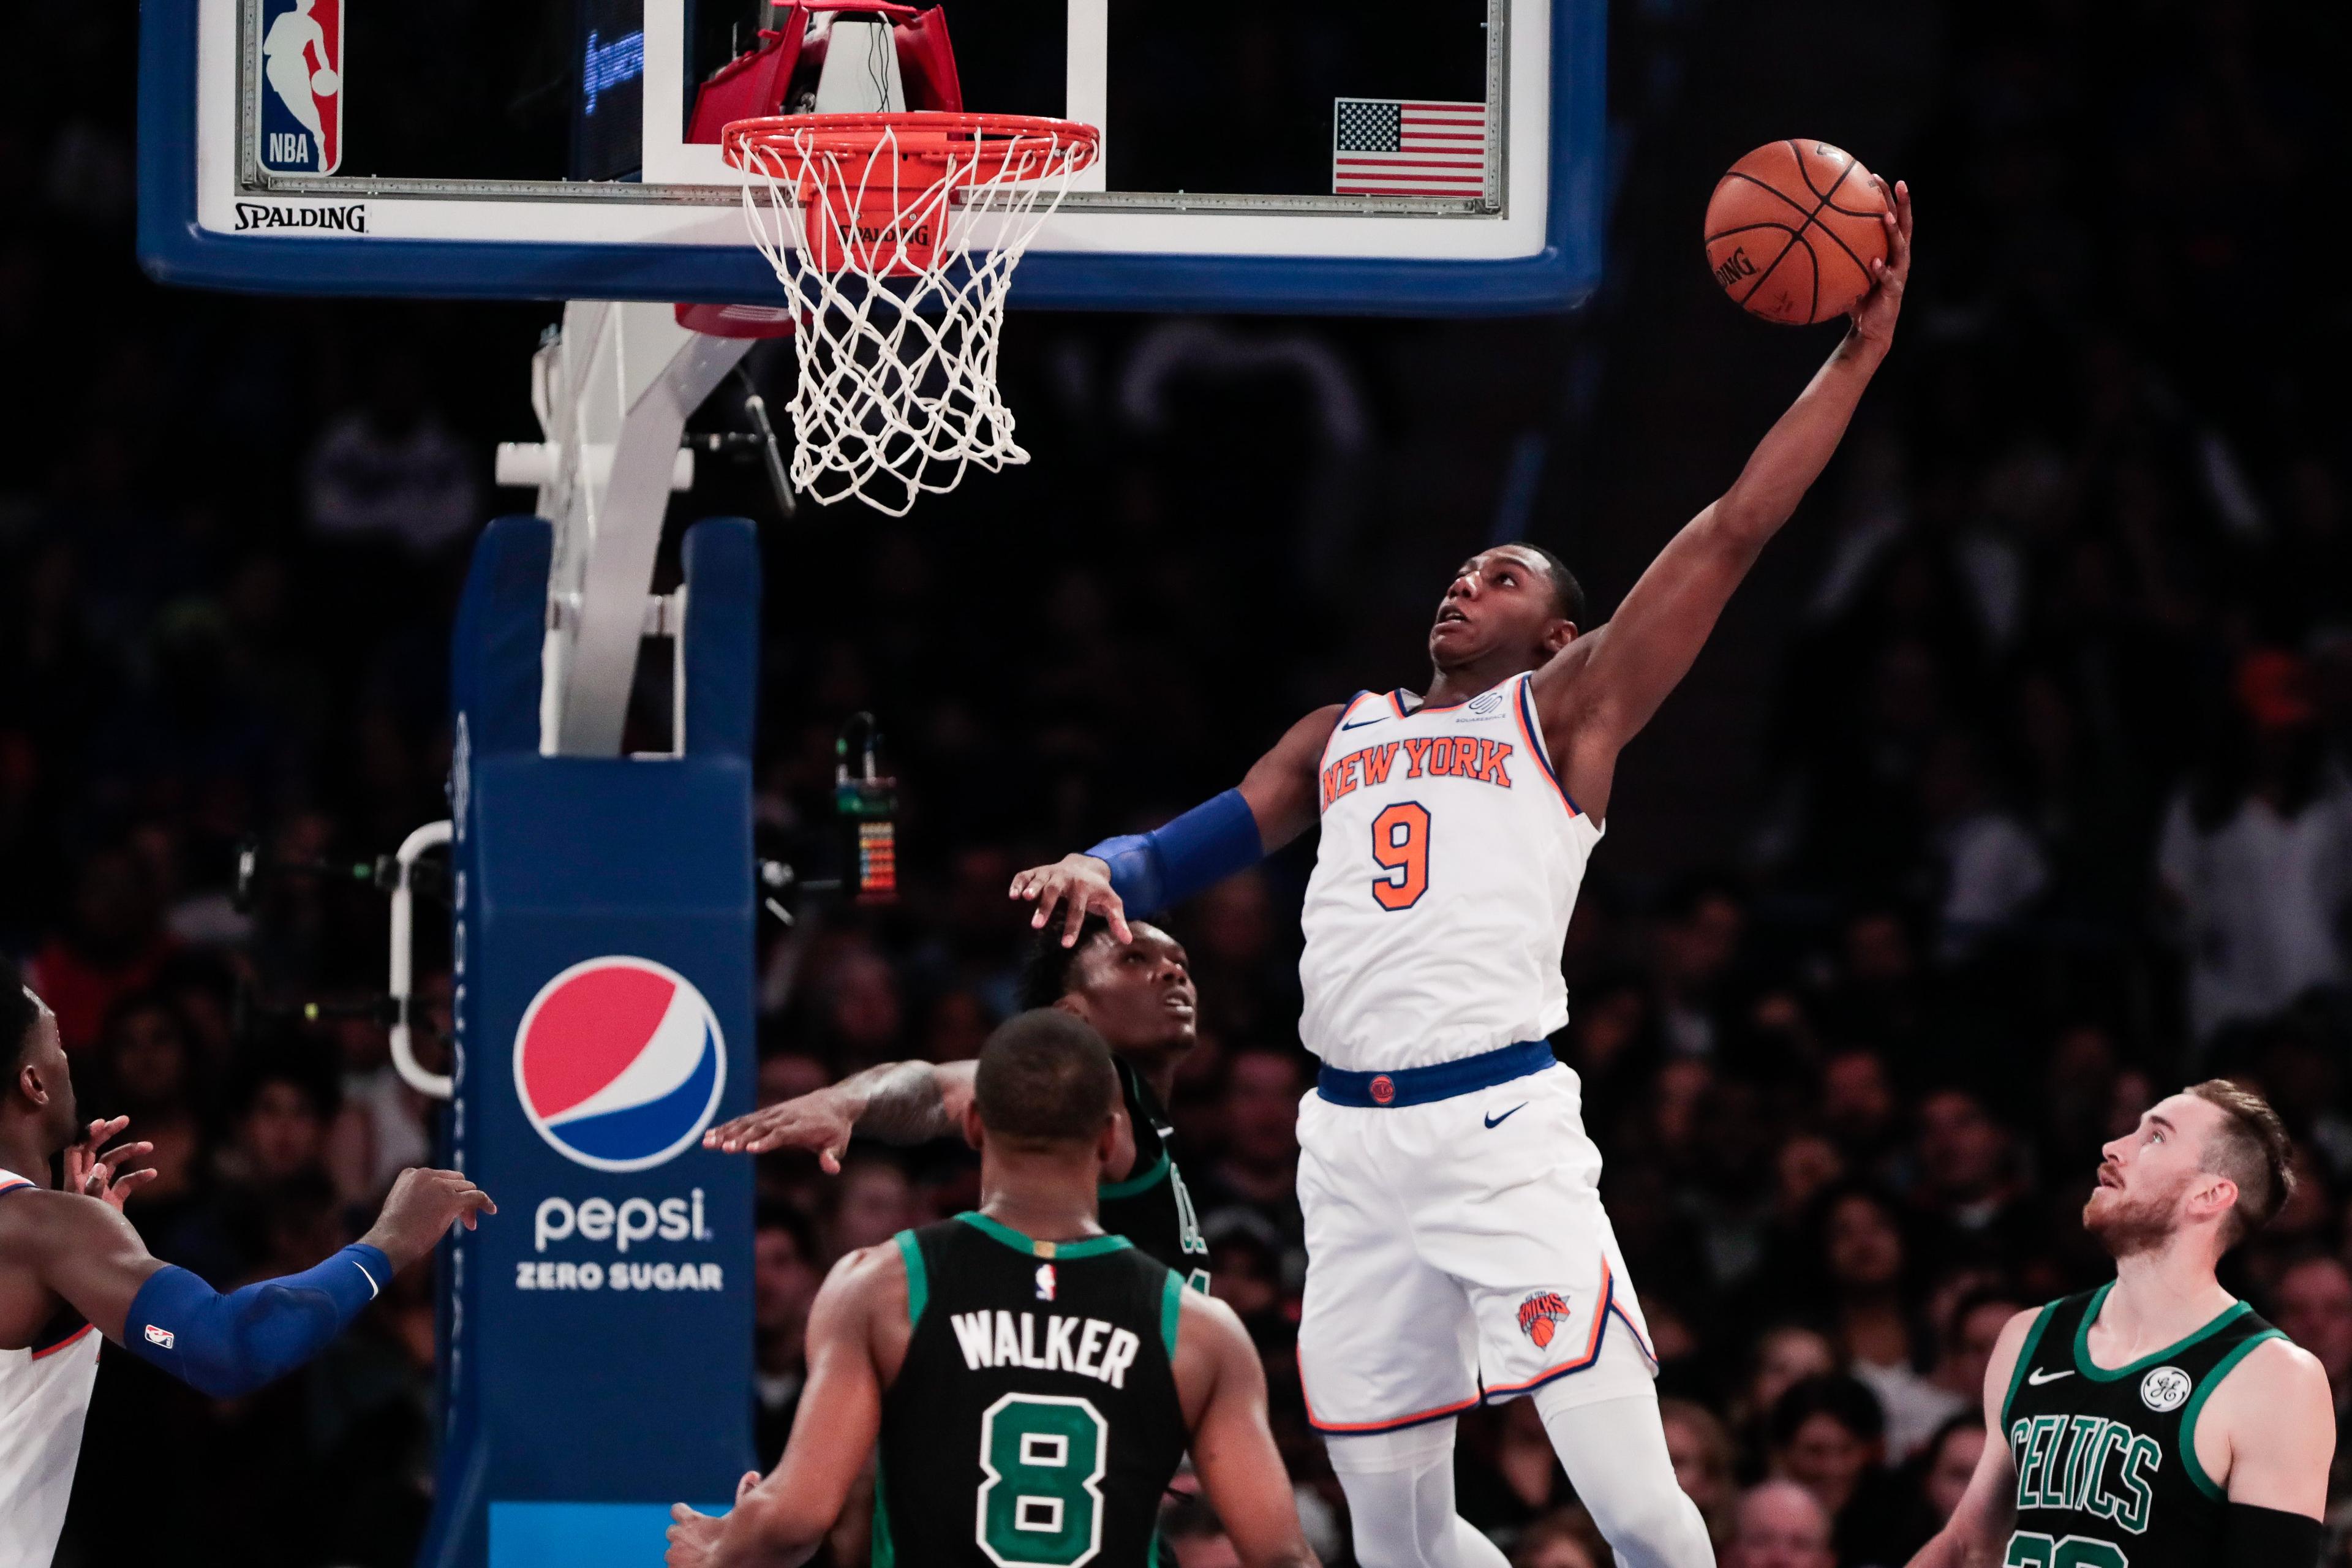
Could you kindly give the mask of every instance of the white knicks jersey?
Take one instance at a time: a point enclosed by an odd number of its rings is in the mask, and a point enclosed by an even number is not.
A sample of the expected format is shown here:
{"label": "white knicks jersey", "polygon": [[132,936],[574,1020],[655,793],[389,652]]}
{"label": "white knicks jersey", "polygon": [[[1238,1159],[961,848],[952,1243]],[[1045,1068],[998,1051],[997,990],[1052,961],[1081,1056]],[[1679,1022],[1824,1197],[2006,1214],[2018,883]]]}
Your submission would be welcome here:
{"label": "white knicks jersey", "polygon": [[1567,929],[1587,861],[1603,830],[1570,803],[1543,750],[1528,675],[1518,675],[1460,704],[1433,709],[1402,693],[1359,694],[1343,711],[1321,755],[1321,842],[1303,907],[1302,1042],[1330,1067],[1372,1072],[1439,1063],[1548,1036],[1568,1021],[1561,959]]}
{"label": "white knicks jersey", "polygon": [[[68,1309],[53,1321],[28,1349],[0,1350],[0,1568],[50,1568],[70,1496],[102,1341],[91,1327]],[[0,1169],[0,1205],[36,1184]]]}

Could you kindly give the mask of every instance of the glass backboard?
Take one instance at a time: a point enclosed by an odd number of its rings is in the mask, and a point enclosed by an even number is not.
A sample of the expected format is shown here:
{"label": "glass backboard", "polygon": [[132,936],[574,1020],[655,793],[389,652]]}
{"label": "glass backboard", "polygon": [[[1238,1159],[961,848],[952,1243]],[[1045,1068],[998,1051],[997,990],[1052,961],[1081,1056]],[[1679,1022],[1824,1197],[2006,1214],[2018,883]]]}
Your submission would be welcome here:
{"label": "glass backboard", "polygon": [[[1601,210],[1603,0],[1395,0],[1320,5],[1183,6],[1155,0],[943,0],[966,107],[1069,118],[1100,127],[1103,151],[1034,243],[1014,286],[1016,305],[1176,310],[1253,309],[1416,313],[1560,310],[1598,280]],[[696,89],[782,15],[758,0],[182,0],[147,5],[142,19],[141,250],[149,270],[165,281],[294,292],[763,302],[777,285],[746,239],[736,179],[715,146],[688,140]]]}

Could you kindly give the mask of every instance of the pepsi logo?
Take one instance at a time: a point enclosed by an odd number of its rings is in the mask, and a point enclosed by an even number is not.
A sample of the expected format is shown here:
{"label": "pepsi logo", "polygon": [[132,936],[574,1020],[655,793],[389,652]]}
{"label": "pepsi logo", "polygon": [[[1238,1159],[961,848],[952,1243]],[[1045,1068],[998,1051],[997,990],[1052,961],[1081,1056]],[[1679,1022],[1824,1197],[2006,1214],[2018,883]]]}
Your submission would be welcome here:
{"label": "pepsi logo", "polygon": [[547,1143],[575,1163],[608,1172],[636,1171],[664,1163],[693,1145],[715,1115],[725,1082],[725,1051],[720,1027],[706,999],[683,975],[657,963],[636,957],[605,956],[572,965],[549,981],[525,1010],[516,1037],[514,1069],[520,1105]]}

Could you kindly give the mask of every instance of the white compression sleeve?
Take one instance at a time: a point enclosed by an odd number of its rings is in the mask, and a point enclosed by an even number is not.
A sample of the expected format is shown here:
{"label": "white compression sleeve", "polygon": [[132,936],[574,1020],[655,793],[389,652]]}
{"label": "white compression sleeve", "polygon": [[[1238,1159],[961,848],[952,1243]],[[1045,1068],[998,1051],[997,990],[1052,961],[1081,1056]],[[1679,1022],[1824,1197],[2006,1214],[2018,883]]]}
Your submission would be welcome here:
{"label": "white compression sleeve", "polygon": [[1453,1464],[1454,1421],[1448,1419],[1397,1432],[1328,1437],[1326,1446],[1349,1506],[1354,1549],[1360,1568],[1508,1568],[1506,1554],[1455,1513]]}
{"label": "white compression sleeve", "polygon": [[1532,1396],[1575,1491],[1614,1551],[1620,1568],[1714,1568],[1715,1555],[1702,1515],[1675,1480],[1654,1393],[1570,1405],[1566,1379],[1539,1390]]}

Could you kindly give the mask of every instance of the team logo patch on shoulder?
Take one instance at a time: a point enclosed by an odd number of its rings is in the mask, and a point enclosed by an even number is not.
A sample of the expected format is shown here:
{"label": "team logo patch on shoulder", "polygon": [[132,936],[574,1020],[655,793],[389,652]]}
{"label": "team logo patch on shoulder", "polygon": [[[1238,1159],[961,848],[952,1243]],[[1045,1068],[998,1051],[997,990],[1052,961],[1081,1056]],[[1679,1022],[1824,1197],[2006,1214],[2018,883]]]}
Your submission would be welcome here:
{"label": "team logo patch on shoulder", "polygon": [[1540,1291],[1529,1294],[1517,1308],[1517,1326],[1539,1350],[1547,1347],[1555,1336],[1558,1325],[1567,1321],[1570,1314],[1569,1303],[1563,1295],[1555,1291]]}
{"label": "team logo patch on shoulder", "polygon": [[2180,1406],[2188,1398],[2192,1389],[2192,1379],[2179,1368],[2168,1365],[2152,1370],[2142,1379],[2139,1395],[2148,1408],[2158,1413],[2169,1412]]}
{"label": "team logo patch on shoulder", "polygon": [[1050,1302],[1055,1300],[1057,1290],[1057,1277],[1055,1266],[1051,1263],[1041,1263],[1034,1273],[1036,1300]]}

